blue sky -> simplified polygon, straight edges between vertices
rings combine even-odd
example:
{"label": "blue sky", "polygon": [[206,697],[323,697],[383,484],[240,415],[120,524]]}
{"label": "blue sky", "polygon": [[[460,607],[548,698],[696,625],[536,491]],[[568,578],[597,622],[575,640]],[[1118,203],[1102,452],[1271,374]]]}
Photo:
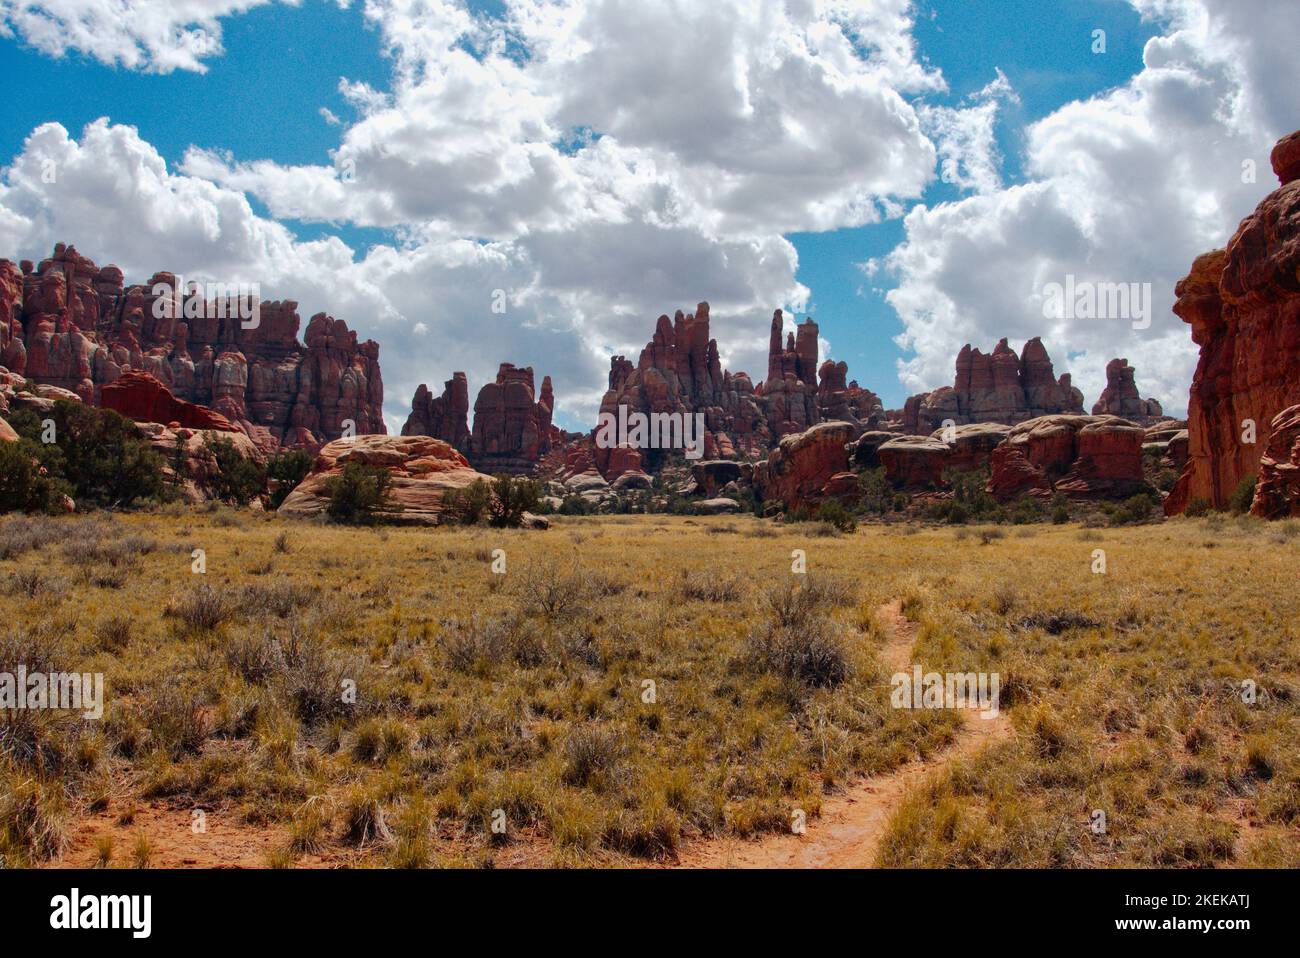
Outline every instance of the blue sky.
{"label": "blue sky", "polygon": [[[1034,181],[1045,188],[1032,201],[1089,189],[1088,176],[1110,185],[1125,180],[1105,164],[1119,164],[1110,146],[1104,156],[1097,146],[1114,127],[1130,131],[1145,124],[1142,141],[1131,144],[1133,159],[1161,135],[1152,122],[1187,123],[1173,134],[1204,139],[1215,110],[1179,102],[1178,112],[1168,108],[1147,81],[1172,82],[1144,68],[1143,49],[1149,39],[1183,30],[1175,56],[1219,83],[1221,72],[1211,53],[1195,48],[1194,5],[1213,0],[1169,0],[1187,6],[1187,20],[1174,23],[1170,17],[1143,20],[1135,6],[1121,0],[1001,0],[997,3],[964,0],[922,0],[914,5],[907,31],[915,46],[914,68],[941,76],[946,89],[892,78],[906,73],[901,67],[889,75],[909,109],[944,108],[958,112],[979,106],[982,92],[1001,72],[1011,93],[999,98],[993,127],[996,149],[995,182],[975,187],[942,182],[935,169],[922,171],[929,180],[918,193],[900,178],[897,194],[878,198],[893,207],[883,221],[861,226],[836,226],[853,218],[841,211],[829,216],[811,199],[807,211],[789,216],[788,223],[814,228],[780,229],[770,237],[731,208],[727,198],[710,200],[715,182],[726,171],[726,158],[706,157],[707,167],[693,154],[692,137],[707,136],[708,126],[686,133],[671,129],[673,119],[643,123],[619,114],[618,104],[588,102],[600,91],[562,89],[564,81],[534,70],[577,104],[557,112],[556,116],[606,116],[612,140],[637,153],[623,172],[652,152],[661,171],[680,159],[680,182],[697,184],[683,193],[706,214],[716,211],[720,225],[685,235],[680,254],[647,252],[637,283],[646,275],[644,294],[622,296],[601,286],[616,283],[619,272],[603,257],[626,240],[592,244],[587,265],[572,257],[551,263],[543,250],[579,249],[578,241],[593,234],[589,212],[575,218],[584,225],[541,228],[543,217],[499,229],[491,193],[473,192],[485,208],[444,218],[437,206],[441,185],[428,181],[432,198],[417,217],[385,212],[422,195],[419,187],[385,186],[384,197],[353,206],[316,200],[310,177],[292,180],[303,169],[328,172],[345,136],[358,136],[371,110],[339,90],[342,77],[392,98],[393,109],[400,114],[404,95],[422,89],[417,77],[432,72],[430,64],[450,71],[448,57],[419,63],[411,50],[421,28],[402,21],[396,4],[367,21],[358,2],[346,8],[321,0],[306,0],[299,6],[267,5],[220,18],[223,53],[201,59],[204,72],[182,68],[160,73],[147,65],[104,64],[69,40],[61,56],[33,48],[19,28],[0,40],[0,92],[6,104],[4,124],[0,126],[0,166],[23,154],[25,140],[43,123],[58,122],[75,141],[85,126],[100,117],[138,130],[138,148],[156,151],[172,173],[211,179],[222,189],[243,193],[259,229],[278,223],[288,229],[288,248],[311,263],[315,255],[337,264],[341,246],[311,242],[338,238],[346,247],[361,274],[344,291],[333,293],[328,285],[300,288],[301,272],[287,271],[285,294],[277,291],[275,275],[262,277],[267,295],[294,295],[304,301],[304,321],[309,309],[330,309],[363,334],[379,339],[389,392],[386,411],[400,422],[414,379],[440,384],[456,368],[472,365],[471,386],[499,361],[531,362],[543,372],[556,371],[562,423],[581,427],[603,385],[600,356],[579,356],[584,350],[597,355],[603,346],[633,348],[649,337],[658,312],[691,307],[699,297],[714,300],[714,317],[724,314],[717,303],[734,303],[735,324],[716,329],[725,356],[757,376],[763,372],[757,351],[739,342],[741,332],[765,341],[764,311],[790,302],[786,296],[800,284],[808,290],[807,312],[817,320],[835,358],[848,361],[851,377],[880,393],[887,406],[898,406],[918,384],[930,389],[951,379],[951,357],[967,338],[988,350],[1000,334],[1021,342],[1041,324],[1059,372],[1078,361],[1083,377],[1096,386],[1096,371],[1104,365],[1111,344],[1087,331],[1052,329],[1022,296],[1030,278],[1008,278],[1006,285],[1022,298],[1006,309],[998,302],[962,298],[960,290],[978,288],[980,261],[953,238],[954,223],[978,236],[996,235],[997,257],[1006,264],[1033,264],[1041,249],[1066,250],[1053,256],[1049,267],[1083,271],[1105,258],[1087,246],[1096,218],[1080,213],[1077,235],[1024,236],[1019,249],[1008,235],[1027,202],[1017,187]],[[475,330],[478,319],[458,316],[457,268],[473,255],[451,241],[478,243],[487,251],[505,250],[497,262],[503,275],[519,260],[530,270],[535,284],[520,300],[530,305],[514,322],[493,327],[491,343],[456,354],[439,338],[442,330]],[[1137,279],[1149,278],[1163,290],[1170,290],[1190,252],[1226,239],[1226,226],[1249,211],[1242,197],[1261,196],[1268,186],[1244,187],[1229,182],[1216,220],[1183,230],[1167,262],[1149,263],[1111,247],[1105,251],[1117,264],[1136,263]],[[1153,336],[1113,346],[1147,359],[1152,392],[1177,403],[1195,352],[1181,345],[1172,352]],[[418,277],[412,272],[412,301],[391,296],[373,317],[366,314],[368,300],[357,290],[384,288],[388,277],[435,259],[439,288],[427,310],[404,308],[403,302],[419,302]],[[20,224],[8,237],[0,226],[0,255],[31,255],[29,247],[47,243],[59,219],[57,208],[42,218],[30,215],[31,203],[59,203],[57,197],[27,198]],[[1265,157],[1270,136],[1284,132],[1289,117],[1266,116],[1247,132],[1235,126],[1223,133],[1223,168],[1234,174],[1235,155]],[[202,248],[189,240],[174,242],[174,256],[196,260],[198,265],[173,262],[165,227],[152,247],[158,258],[151,268],[203,268]],[[117,249],[92,246],[89,236],[63,235],[97,260],[130,263],[133,255],[143,259],[140,242]],[[764,187],[775,184],[796,208],[800,202],[799,170],[781,170],[779,178],[757,178],[749,195],[760,196]],[[799,258],[791,282],[762,275],[782,258],[774,246],[784,236]],[[445,130],[424,142],[405,130],[395,141],[432,156],[446,149]],[[659,223],[654,194],[637,193],[635,216]],[[700,273],[674,286],[673,263],[700,263]],[[497,18],[504,8],[500,3],[473,3],[474,13]],[[1187,337],[1176,319],[1156,330],[1173,341]],[[1099,56],[1091,50],[1093,29],[1106,30],[1106,53]],[[838,170],[824,175],[852,178],[853,154],[849,152]],[[1113,206],[1143,202],[1142,196],[1102,197]],[[610,231],[626,228],[629,213],[611,216]],[[691,113],[689,99],[665,88],[664,98],[679,97],[684,115]],[[478,272],[464,280],[465,289],[491,280]],[[703,269],[715,253],[721,266],[715,277]],[[633,238],[628,238],[626,256],[635,262],[640,254]],[[676,40],[670,29],[660,52],[669,55]],[[116,246],[112,230],[87,231]],[[1048,211],[1040,210],[1032,223],[1054,223]],[[1172,227],[1168,221],[1151,223],[1156,236]],[[1172,201],[1159,207],[1166,221],[1177,204]],[[907,349],[894,342],[901,332],[912,338]],[[735,263],[752,254],[757,265],[738,267]],[[329,123],[320,109],[325,108],[342,122]],[[1198,108],[1205,114],[1188,120],[1181,115]],[[1038,278],[1049,266],[1045,260],[1034,265]],[[872,276],[862,266],[870,260],[879,264]],[[901,298],[893,303],[885,297],[901,287]],[[915,135],[890,129],[881,137]],[[1033,130],[1040,130],[1039,147],[1029,141]],[[849,113],[841,122],[857,123],[859,114]],[[130,208],[121,212],[124,225],[132,220]],[[535,239],[543,233],[555,241],[546,245]],[[916,222],[902,218],[908,210],[916,210]],[[644,85],[644,76],[633,76],[628,82]],[[1167,313],[1169,293],[1158,304]],[[388,117],[386,130],[401,121]],[[527,119],[510,127],[512,136]],[[373,248],[382,248],[383,255],[368,255]],[[698,240],[701,254],[689,253]],[[1090,403],[1097,390],[1085,389]],[[1072,127],[1063,118],[1078,115]],[[454,191],[447,203],[464,197]],[[1140,365],[1139,386],[1146,385]],[[606,24],[604,37],[615,35]],[[617,76],[609,84],[617,91]]]}

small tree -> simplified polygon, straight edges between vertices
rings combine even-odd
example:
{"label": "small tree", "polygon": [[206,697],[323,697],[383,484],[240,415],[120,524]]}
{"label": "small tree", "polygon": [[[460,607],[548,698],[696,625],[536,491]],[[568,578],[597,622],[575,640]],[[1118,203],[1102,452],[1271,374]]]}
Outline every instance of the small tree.
{"label": "small tree", "polygon": [[492,496],[491,488],[487,480],[477,479],[464,488],[448,490],[444,495],[443,504],[449,516],[455,520],[467,525],[479,524],[487,514]]}
{"label": "small tree", "polygon": [[1257,476],[1252,474],[1243,478],[1229,497],[1229,507],[1234,514],[1243,514],[1250,510],[1253,500],[1255,488],[1257,481]]}
{"label": "small tree", "polygon": [[212,482],[213,492],[221,501],[243,506],[264,493],[266,488],[266,470],[256,462],[243,456],[231,440],[221,436],[205,435],[204,446],[214,457],[218,471]]}
{"label": "small tree", "polygon": [[47,475],[38,458],[39,449],[27,439],[16,442],[0,441],[0,512],[51,513],[58,511],[59,497],[61,493],[60,484]]}
{"label": "small tree", "polygon": [[268,461],[265,475],[270,482],[270,504],[273,509],[278,508],[292,491],[297,487],[310,471],[314,460],[312,456],[304,450],[296,449],[279,454]]}
{"label": "small tree", "polygon": [[52,478],[63,479],[70,487],[76,501],[106,506],[125,506],[139,500],[160,499],[164,491],[163,460],[139,434],[132,421],[111,410],[97,408],[80,402],[58,400],[47,417],[53,421],[55,442],[41,443],[44,424],[41,418],[27,412],[12,419],[14,429],[34,444],[41,463]]}
{"label": "small tree", "polygon": [[541,493],[540,485],[535,481],[527,478],[513,478],[505,474],[494,477],[492,484],[492,494],[489,506],[490,523],[494,526],[516,528],[522,525],[524,513],[537,509]]}
{"label": "small tree", "polygon": [[325,491],[330,501],[326,512],[334,521],[353,524],[374,523],[382,512],[395,511],[388,500],[392,476],[384,469],[354,462],[345,463],[342,473],[327,480],[325,484]]}

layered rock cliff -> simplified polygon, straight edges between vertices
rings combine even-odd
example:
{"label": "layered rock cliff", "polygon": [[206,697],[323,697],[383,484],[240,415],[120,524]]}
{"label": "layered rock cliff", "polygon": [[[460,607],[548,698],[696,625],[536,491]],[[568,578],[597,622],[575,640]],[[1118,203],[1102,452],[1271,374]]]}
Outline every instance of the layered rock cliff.
{"label": "layered rock cliff", "polygon": [[1225,249],[1203,254],[1194,261],[1191,271],[1176,287],[1175,313],[1189,324],[1200,353],[1189,396],[1189,458],[1181,476],[1165,502],[1166,514],[1181,513],[1193,498],[1203,498],[1222,509],[1243,479],[1259,473],[1261,458],[1270,440],[1269,432],[1280,413],[1300,402],[1300,131],[1280,140],[1272,154],[1272,165],[1283,185],[1262,200],[1253,213],[1243,220]]}
{"label": "layered rock cliff", "polygon": [[385,433],[382,411],[383,389],[375,341],[360,342],[344,322],[320,312],[311,318],[301,343],[297,337],[301,321],[294,301],[261,302],[255,324],[248,324],[218,301],[208,303],[196,295],[177,290],[177,277],[161,271],[143,285],[125,285],[122,271],[111,265],[101,268],[70,246],[58,244],[49,258],[37,264],[0,260],[0,365],[36,381],[69,389],[88,402],[99,402],[102,388],[133,369],[154,376],[180,399],[210,407],[243,428],[263,452],[289,445],[314,449],[350,429],[357,434]]}

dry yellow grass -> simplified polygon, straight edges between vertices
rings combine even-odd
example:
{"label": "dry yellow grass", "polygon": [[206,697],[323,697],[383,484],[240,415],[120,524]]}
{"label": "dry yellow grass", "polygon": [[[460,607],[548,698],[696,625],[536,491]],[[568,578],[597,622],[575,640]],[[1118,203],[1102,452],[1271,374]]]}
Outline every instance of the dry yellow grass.
{"label": "dry yellow grass", "polygon": [[[179,864],[600,865],[672,861],[684,843],[788,829],[795,808],[815,819],[823,796],[853,780],[941,750],[961,724],[952,712],[892,710],[875,609],[895,599],[918,626],[917,659],[928,670],[998,672],[1016,736],[914,788],[891,819],[881,865],[1300,865],[1300,598],[1295,527],[1211,519],[1112,529],[1028,525],[991,538],[976,528],[865,527],[840,537],[744,517],[618,516],[562,519],[544,534],[473,528],[352,529],[237,512],[167,509],[163,512],[0,522],[1,671],[39,651],[56,668],[104,672],[109,690],[101,723],[47,713],[19,728],[5,716],[0,849],[8,864]],[[821,586],[789,630],[776,625],[783,588]],[[791,575],[794,549],[805,550],[808,576]],[[1093,574],[1094,549],[1106,550],[1106,574]],[[192,550],[203,549],[206,574],[192,572]],[[1241,701],[1247,679],[1260,689],[1254,704]]]}

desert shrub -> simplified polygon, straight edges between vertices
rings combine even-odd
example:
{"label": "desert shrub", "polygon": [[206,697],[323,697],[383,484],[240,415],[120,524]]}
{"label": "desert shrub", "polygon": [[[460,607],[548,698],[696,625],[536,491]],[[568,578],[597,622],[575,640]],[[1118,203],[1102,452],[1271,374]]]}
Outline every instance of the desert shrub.
{"label": "desert shrub", "polygon": [[295,449],[273,457],[268,461],[265,472],[270,488],[270,507],[276,510],[309,473],[313,463],[313,457],[304,450]]}
{"label": "desert shrub", "polygon": [[41,862],[59,856],[70,842],[62,787],[57,783],[47,783],[19,776],[8,780],[0,780],[0,857],[9,865]]}
{"label": "desert shrub", "polygon": [[1155,507],[1155,503],[1149,494],[1140,493],[1131,497],[1121,505],[1109,512],[1109,521],[1111,525],[1123,525],[1143,522],[1149,519]]}
{"label": "desert shrub", "polygon": [[204,446],[216,460],[217,472],[211,481],[211,492],[221,501],[243,506],[262,495],[266,489],[267,475],[265,467],[243,456],[230,439],[209,434],[204,437]]}
{"label": "desert shrub", "polygon": [[459,522],[468,525],[478,524],[487,516],[492,497],[491,487],[487,481],[479,479],[460,489],[447,490],[443,498],[443,505],[449,515]]}
{"label": "desert shrub", "polygon": [[575,727],[567,735],[562,746],[563,771],[561,779],[568,784],[582,787],[599,786],[615,772],[624,751],[623,743],[615,732],[598,725],[590,724]]}
{"label": "desert shrub", "polygon": [[1045,516],[1046,511],[1042,501],[1033,496],[1023,495],[1008,506],[1006,510],[1006,518],[1011,524],[1020,525],[1042,521]]}
{"label": "desert shrub", "polygon": [[188,629],[197,632],[211,632],[236,614],[236,602],[234,598],[204,583],[193,589],[184,596],[171,602],[164,611],[164,614],[176,618]]}
{"label": "desert shrub", "polygon": [[615,593],[619,588],[615,583],[574,563],[567,568],[552,564],[531,561],[518,581],[520,609],[524,614],[537,613],[550,620],[566,618],[581,610],[591,598]]}
{"label": "desert shrub", "polygon": [[746,643],[746,656],[754,667],[813,687],[836,687],[848,678],[850,670],[846,649],[833,622],[825,619],[806,620],[797,626],[784,625],[779,622],[770,622],[750,633]]}
{"label": "desert shrub", "polygon": [[37,446],[25,438],[17,442],[0,442],[0,512],[53,513],[59,510],[61,489],[59,482],[50,477],[45,467],[41,465]]}
{"label": "desert shrub", "polygon": [[838,499],[829,499],[819,505],[816,515],[818,520],[829,524],[841,532],[850,533],[856,531],[857,523],[854,517]]}
{"label": "desert shrub", "polygon": [[492,485],[493,494],[489,507],[490,522],[493,526],[515,528],[523,525],[523,514],[537,508],[541,490],[537,482],[528,478],[499,475],[494,478]]}
{"label": "desert shrub", "polygon": [[885,476],[885,470],[881,467],[859,473],[857,483],[858,508],[865,514],[874,515],[883,515],[890,510],[894,493]]}
{"label": "desert shrub", "polygon": [[681,588],[684,597],[691,600],[710,602],[737,602],[744,596],[744,584],[738,576],[728,576],[724,577],[712,575],[699,576],[682,569]]}
{"label": "desert shrub", "polygon": [[150,733],[152,743],[174,759],[186,754],[198,754],[209,733],[209,726],[202,701],[196,691],[175,681],[171,681],[155,689],[148,697],[143,707],[143,720]]}
{"label": "desert shrub", "polygon": [[1185,507],[1184,512],[1186,516],[1195,518],[1202,517],[1210,513],[1213,508],[1212,504],[1208,498],[1198,496],[1190,499]]}
{"label": "desert shrub", "polygon": [[125,506],[141,500],[162,498],[164,493],[163,460],[139,434],[132,421],[111,410],[102,409],[78,402],[59,400],[46,418],[53,420],[55,441],[51,443],[40,442],[44,422],[34,414],[26,411],[14,418],[12,425],[21,435],[33,441],[41,462],[50,476],[65,481],[77,503],[105,506]]}
{"label": "desert shrub", "polygon": [[765,591],[760,600],[760,608],[775,623],[783,627],[798,628],[830,613],[835,607],[849,605],[854,600],[851,591],[839,583],[805,575],[798,584],[793,578]]}
{"label": "desert shrub", "polygon": [[1231,512],[1238,515],[1249,512],[1253,500],[1255,488],[1257,481],[1257,476],[1252,474],[1243,478],[1230,495],[1228,502]]}
{"label": "desert shrub", "polygon": [[55,542],[61,541],[66,535],[65,528],[52,519],[20,517],[14,517],[0,523],[0,560],[12,559],[34,549],[41,549]]}
{"label": "desert shrub", "polygon": [[599,508],[597,504],[588,500],[577,494],[569,494],[564,497],[558,510],[559,514],[567,516],[578,516],[593,515],[599,512]]}
{"label": "desert shrub", "polygon": [[1063,494],[1058,492],[1053,495],[1049,505],[1052,524],[1060,525],[1069,522],[1070,516],[1069,499]]}
{"label": "desert shrub", "polygon": [[304,722],[314,723],[349,713],[353,710],[343,699],[343,680],[350,677],[360,685],[359,669],[349,667],[332,656],[321,638],[296,622],[291,622],[282,637],[275,641],[276,659],[276,678],[292,706],[294,714]]}
{"label": "desert shrub", "polygon": [[392,511],[389,495],[392,475],[384,469],[354,462],[345,463],[342,473],[327,480],[325,484],[325,492],[329,499],[327,514],[336,522],[352,524],[363,524],[375,522],[383,512]]}

